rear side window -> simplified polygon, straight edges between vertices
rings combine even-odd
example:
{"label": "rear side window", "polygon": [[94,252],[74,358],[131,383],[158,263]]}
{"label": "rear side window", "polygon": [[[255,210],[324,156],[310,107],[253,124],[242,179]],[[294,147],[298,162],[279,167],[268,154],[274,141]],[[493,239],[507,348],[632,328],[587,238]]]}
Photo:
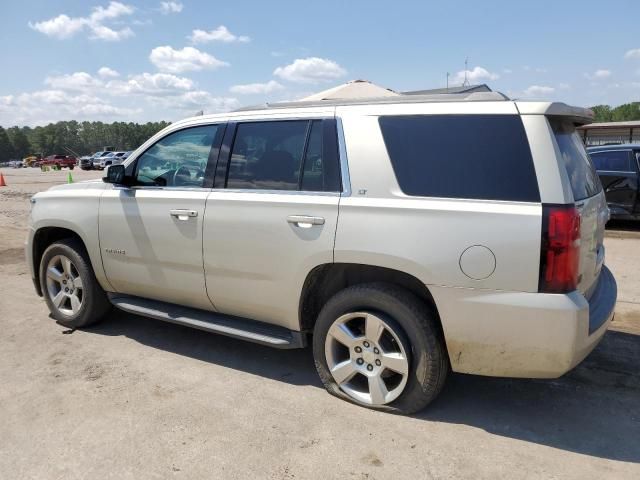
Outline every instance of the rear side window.
{"label": "rear side window", "polygon": [[588,198],[600,192],[602,188],[594,167],[586,151],[583,143],[575,129],[575,126],[570,122],[557,119],[549,118],[549,122],[551,126],[567,172],[574,198],[576,201]]}
{"label": "rear side window", "polygon": [[540,202],[540,198],[536,176],[527,139],[521,119],[516,115],[421,115],[417,116],[381,116],[379,121],[383,137],[400,187],[405,194],[413,196]]}
{"label": "rear side window", "polygon": [[594,152],[590,154],[590,156],[595,166],[596,170],[605,171],[630,172],[635,172],[634,160],[632,156],[632,152],[630,151],[618,150],[620,151],[614,151]]}
{"label": "rear side window", "polygon": [[293,121],[272,121],[239,123],[231,152],[230,164],[226,187],[237,189],[324,191],[339,191],[339,173],[337,151],[333,151],[328,133],[324,131],[324,122],[320,120],[297,120]]}

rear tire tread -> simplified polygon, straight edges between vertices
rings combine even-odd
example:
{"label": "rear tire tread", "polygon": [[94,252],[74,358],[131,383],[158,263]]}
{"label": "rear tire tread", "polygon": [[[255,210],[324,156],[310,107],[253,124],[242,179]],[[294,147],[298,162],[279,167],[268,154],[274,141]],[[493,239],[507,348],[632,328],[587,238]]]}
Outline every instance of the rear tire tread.
{"label": "rear tire tread", "polygon": [[[339,292],[326,303],[318,317],[314,334],[314,353],[316,368],[325,387],[331,394],[366,407],[399,414],[411,414],[421,410],[437,397],[444,385],[450,368],[448,356],[442,335],[436,323],[437,316],[435,309],[407,290],[391,284],[381,283],[371,283],[351,286]],[[425,345],[424,352],[415,352],[416,343],[421,341],[412,338],[404,331],[405,336],[410,340],[411,362],[410,378],[405,389],[399,398],[389,404],[381,406],[366,405],[356,401],[342,391],[333,379],[324,360],[324,341],[327,334],[319,329],[327,329],[340,313],[350,303],[356,303],[350,307],[351,311],[358,309],[365,309],[379,310],[388,315],[382,308],[375,309],[365,304],[386,304],[395,309],[406,309],[404,322],[414,322]],[[416,372],[417,358],[421,353],[427,356],[421,364],[426,367],[424,371]],[[369,303],[366,299],[372,299]]]}

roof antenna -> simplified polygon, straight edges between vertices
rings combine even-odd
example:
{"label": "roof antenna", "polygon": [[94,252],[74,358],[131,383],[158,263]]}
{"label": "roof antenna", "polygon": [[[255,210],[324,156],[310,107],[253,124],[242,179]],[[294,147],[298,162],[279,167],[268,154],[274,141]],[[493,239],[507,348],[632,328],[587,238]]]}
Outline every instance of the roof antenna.
{"label": "roof antenna", "polygon": [[467,75],[468,73],[468,57],[466,57],[465,60],[464,79],[462,86],[465,87],[466,87],[470,86]]}
{"label": "roof antenna", "polygon": [[448,72],[446,72],[446,90],[448,94],[449,88],[449,81],[450,73]]}

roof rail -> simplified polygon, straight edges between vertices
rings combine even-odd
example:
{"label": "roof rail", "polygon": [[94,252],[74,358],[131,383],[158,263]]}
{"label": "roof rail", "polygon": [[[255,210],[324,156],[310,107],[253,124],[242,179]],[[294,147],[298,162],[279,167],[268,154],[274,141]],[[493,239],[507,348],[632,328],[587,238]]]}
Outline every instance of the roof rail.
{"label": "roof rail", "polygon": [[509,101],[510,99],[505,95],[499,92],[473,92],[471,93],[461,93],[418,95],[403,95],[387,97],[321,100],[315,101],[300,101],[269,103],[244,107],[234,110],[235,112],[305,107],[337,106],[354,105],[387,104],[422,103],[457,102],[496,101]]}

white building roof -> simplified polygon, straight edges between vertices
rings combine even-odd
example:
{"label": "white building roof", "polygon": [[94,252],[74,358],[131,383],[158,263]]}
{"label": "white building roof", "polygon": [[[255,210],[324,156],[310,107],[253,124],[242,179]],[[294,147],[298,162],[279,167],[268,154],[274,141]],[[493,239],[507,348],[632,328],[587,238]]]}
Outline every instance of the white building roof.
{"label": "white building roof", "polygon": [[399,96],[400,94],[392,90],[377,85],[365,80],[354,80],[300,99],[300,101],[312,101],[331,100],[386,97],[395,96]]}

